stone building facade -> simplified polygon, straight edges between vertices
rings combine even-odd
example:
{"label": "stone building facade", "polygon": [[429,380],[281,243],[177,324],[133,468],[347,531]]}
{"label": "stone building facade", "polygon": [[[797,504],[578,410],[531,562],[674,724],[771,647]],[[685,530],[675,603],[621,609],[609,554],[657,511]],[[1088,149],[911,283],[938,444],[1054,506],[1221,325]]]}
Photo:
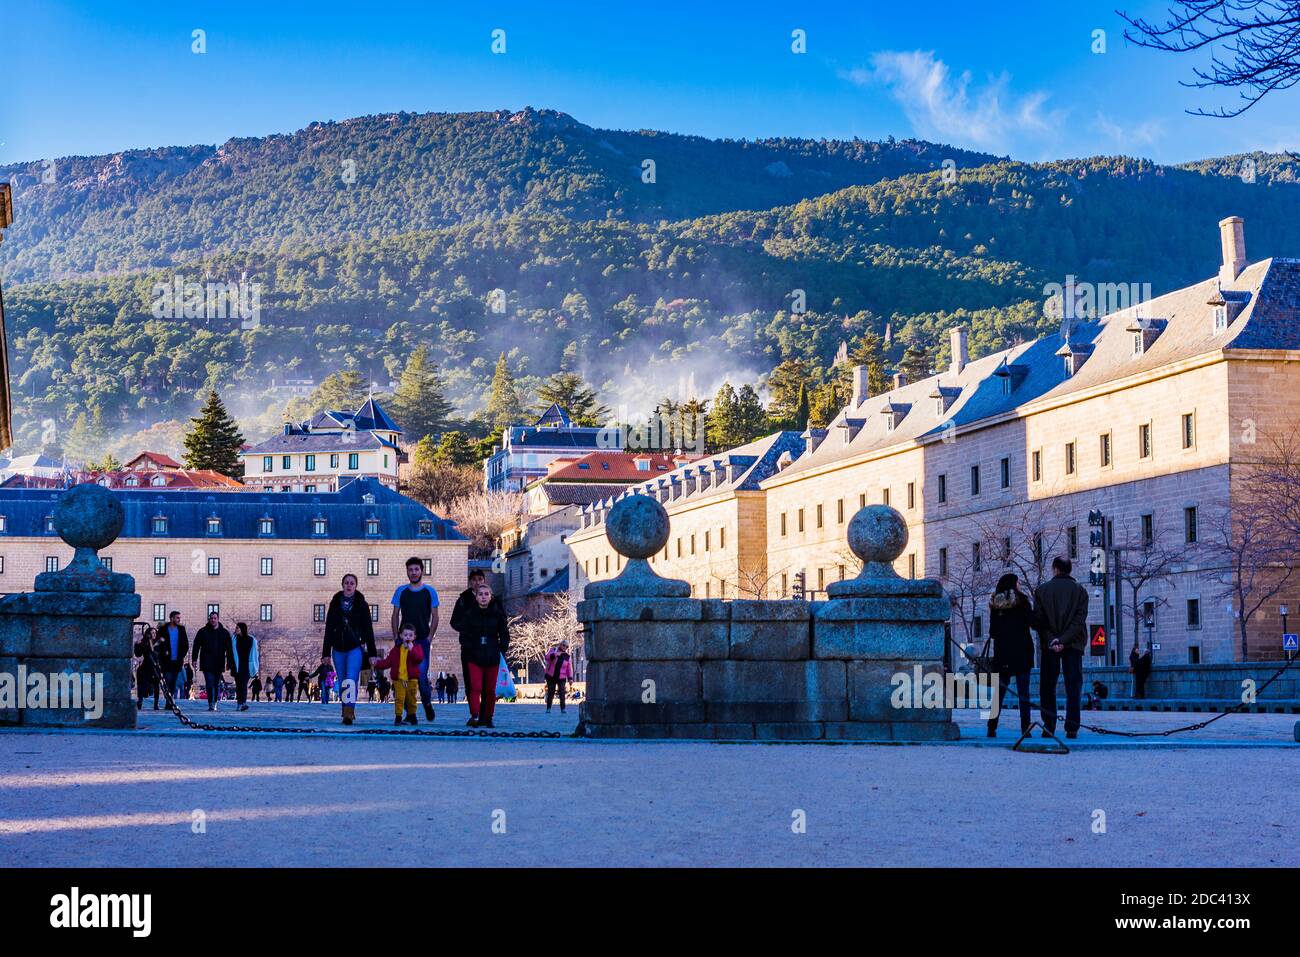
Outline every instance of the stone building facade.
{"label": "stone building facade", "polygon": [[[374,480],[360,479],[333,493],[220,494],[115,490],[126,506],[127,520],[121,536],[99,555],[113,571],[133,575],[141,602],[140,619],[156,625],[178,610],[192,636],[214,607],[228,629],[241,620],[263,641],[265,670],[273,671],[318,663],[326,609],[344,574],[353,573],[371,609],[379,644],[390,644],[391,595],[406,579],[404,562],[413,555],[425,561],[426,579],[439,594],[442,607],[432,649],[434,670],[459,670],[458,643],[448,624],[451,607],[467,580],[467,541],[451,524]],[[30,591],[37,574],[65,567],[73,552],[47,523],[57,491],[0,489],[0,591]]]}
{"label": "stone building facade", "polygon": [[[1293,436],[1300,402],[1300,261],[1274,258],[1247,263],[1243,221],[1232,216],[1220,223],[1222,257],[1217,276],[1099,318],[1077,315],[1078,287],[1066,287],[1062,332],[970,361],[964,329],[953,329],[950,366],[918,382],[897,381],[885,394],[868,396],[865,369],[855,369],[854,397],[826,429],[808,430],[742,497],[699,477],[691,494],[682,495],[661,480],[637,489],[660,497],[671,515],[673,540],[696,538],[697,550],[658,556],[660,574],[690,581],[696,597],[710,597],[704,582],[717,581],[712,552],[698,550],[702,528],[726,525],[732,542],[747,534],[746,561],[764,569],[768,597],[791,597],[802,582],[805,598],[821,598],[831,583],[857,574],[857,562],[844,545],[846,524],[862,505],[889,503],[905,517],[910,543],[894,565],[902,576],[940,578],[954,600],[953,637],[978,644],[987,636],[987,599],[1001,573],[1013,571],[1030,587],[1049,575],[1053,556],[1070,556],[1079,581],[1089,583],[1095,530],[1107,586],[1090,585],[1090,624],[1105,626],[1107,653],[1087,661],[1096,666],[1127,655],[1137,631],[1164,665],[1231,662],[1242,657],[1236,607],[1226,589],[1231,575],[1213,542],[1240,532],[1241,517],[1250,513],[1241,477],[1272,442]],[[577,583],[617,575],[618,559],[600,532],[607,501],[587,509],[588,526],[571,537]],[[1300,611],[1299,580],[1262,606],[1249,625],[1250,658],[1280,658],[1281,603]],[[710,475],[709,459],[686,469]],[[1117,562],[1123,584],[1115,598]]]}
{"label": "stone building facade", "polygon": [[[798,432],[779,432],[727,452],[706,456],[634,486],[627,493],[650,494],[663,504],[672,522],[672,533],[663,551],[649,559],[657,574],[689,582],[692,597],[729,599],[775,597],[769,575],[767,514],[760,482],[793,460],[803,446]],[[566,538],[572,555],[568,579],[579,596],[587,583],[613,577],[622,569],[622,559],[605,537],[604,520],[617,497],[609,497],[582,508],[582,526]]]}

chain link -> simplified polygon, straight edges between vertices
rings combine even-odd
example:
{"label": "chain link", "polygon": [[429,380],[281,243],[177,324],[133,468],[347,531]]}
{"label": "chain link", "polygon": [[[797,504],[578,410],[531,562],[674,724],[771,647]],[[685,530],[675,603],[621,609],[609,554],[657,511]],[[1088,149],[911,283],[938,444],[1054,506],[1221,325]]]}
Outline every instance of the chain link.
{"label": "chain link", "polygon": [[[195,730],[248,733],[291,734],[306,734],[329,733],[325,729],[290,727],[277,727],[234,725],[219,725],[197,722],[184,713],[173,697],[172,689],[165,679],[152,643],[145,643],[155,674],[155,680],[162,682],[167,708],[184,726]],[[470,728],[451,730],[382,728],[361,728],[349,733],[361,735],[500,738],[527,739],[558,739],[564,736],[560,731],[502,731]]]}
{"label": "chain link", "polygon": [[[1167,737],[1175,734],[1200,730],[1230,714],[1239,713],[1248,705],[1244,701],[1204,721],[1185,726],[1155,731],[1128,731],[1101,727],[1081,723],[1080,727],[1098,734],[1129,738],[1150,737]],[[991,675],[998,673],[982,667],[979,661],[968,652],[949,635],[947,640],[968,659],[977,671]],[[1261,685],[1256,690],[1257,694],[1265,689],[1293,665],[1295,659],[1289,660]]]}

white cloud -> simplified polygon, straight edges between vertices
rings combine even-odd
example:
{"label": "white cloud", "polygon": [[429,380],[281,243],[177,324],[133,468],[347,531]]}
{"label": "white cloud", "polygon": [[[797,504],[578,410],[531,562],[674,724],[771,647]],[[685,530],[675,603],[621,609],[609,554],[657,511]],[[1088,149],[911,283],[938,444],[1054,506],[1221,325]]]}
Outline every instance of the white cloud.
{"label": "white cloud", "polygon": [[1121,152],[1132,152],[1136,150],[1153,147],[1164,135],[1164,126],[1159,120],[1149,120],[1131,125],[1120,125],[1105,114],[1098,112],[1091,128],[1111,142],[1114,148]]}
{"label": "white cloud", "polygon": [[1010,92],[1010,78],[1005,72],[980,85],[973,84],[969,70],[954,76],[947,64],[936,57],[933,51],[883,51],[871,55],[871,67],[840,71],[843,78],[859,86],[885,85],[902,108],[918,136],[934,138],[1010,153],[1012,145],[1022,139],[1053,139],[1064,124],[1065,112],[1047,108],[1048,93],[1036,90],[1019,96]]}

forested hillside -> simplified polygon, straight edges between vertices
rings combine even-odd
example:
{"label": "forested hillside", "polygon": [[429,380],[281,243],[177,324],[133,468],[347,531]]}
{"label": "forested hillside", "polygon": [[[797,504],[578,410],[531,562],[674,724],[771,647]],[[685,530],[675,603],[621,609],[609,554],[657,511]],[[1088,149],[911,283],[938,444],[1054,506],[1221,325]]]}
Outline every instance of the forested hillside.
{"label": "forested hillside", "polygon": [[[1047,329],[1042,289],[1070,274],[1097,282],[1150,283],[1154,294],[1215,273],[1218,261],[1217,220],[1232,213],[1246,218],[1249,256],[1300,255],[1300,185],[1290,156],[1227,157],[1175,168],[1119,157],[1028,165],[920,142],[716,141],[670,134],[593,130],[560,113],[533,112],[371,117],[311,127],[293,135],[53,162],[54,183],[40,183],[41,163],[0,169],[0,179],[17,177],[14,224],[0,248],[21,448],[57,447],[75,426],[80,444],[104,442],[189,415],[208,388],[218,388],[255,434],[276,427],[286,399],[268,388],[288,378],[321,378],[351,365],[382,385],[398,377],[415,346],[426,345],[463,417],[481,411],[498,354],[504,352],[525,393],[556,370],[575,371],[597,387],[605,404],[645,411],[665,395],[708,398],[724,379],[761,385],[775,365],[795,358],[824,381],[841,341],[854,348],[891,328],[892,341],[871,346],[889,364],[944,361],[948,325],[970,324],[977,354]],[[256,283],[261,316],[253,329],[234,318],[154,318],[155,284],[183,279]],[[655,160],[654,183],[642,181],[642,160]],[[1239,175],[1248,158],[1256,175]]]}

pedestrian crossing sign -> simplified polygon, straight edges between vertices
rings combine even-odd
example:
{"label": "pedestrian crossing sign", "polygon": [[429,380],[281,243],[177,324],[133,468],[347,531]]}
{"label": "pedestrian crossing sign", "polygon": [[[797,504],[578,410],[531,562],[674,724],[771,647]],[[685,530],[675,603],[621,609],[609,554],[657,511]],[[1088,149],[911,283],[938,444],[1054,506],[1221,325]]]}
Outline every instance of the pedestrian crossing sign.
{"label": "pedestrian crossing sign", "polygon": [[1300,650],[1300,636],[1293,633],[1283,635],[1283,651],[1294,652]]}

